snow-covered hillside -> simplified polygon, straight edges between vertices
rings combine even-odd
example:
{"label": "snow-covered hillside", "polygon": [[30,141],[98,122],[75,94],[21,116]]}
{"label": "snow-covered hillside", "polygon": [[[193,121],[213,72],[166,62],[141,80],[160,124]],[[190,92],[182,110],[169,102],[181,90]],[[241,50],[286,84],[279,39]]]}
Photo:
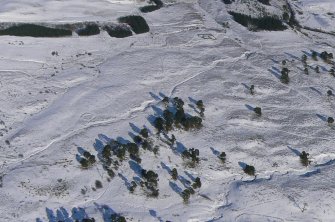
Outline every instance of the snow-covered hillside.
{"label": "snow-covered hillside", "polygon": [[[93,218],[97,221],[110,221],[110,214],[120,214],[130,221],[184,221],[333,221],[335,217],[334,201],[335,197],[334,172],[335,164],[334,139],[335,125],[326,123],[329,117],[334,117],[335,97],[327,95],[329,90],[335,93],[335,77],[330,74],[333,64],[312,56],[313,51],[334,53],[335,39],[331,34],[289,28],[283,31],[266,31],[252,32],[234,21],[228,11],[232,9],[245,12],[244,1],[238,1],[231,5],[224,4],[221,0],[177,0],[163,1],[164,7],[149,13],[143,13],[138,9],[150,3],[143,1],[78,1],[74,0],[60,1],[4,1],[0,7],[0,17],[2,22],[80,22],[84,21],[113,22],[123,15],[142,15],[150,27],[149,32],[124,38],[111,38],[104,30],[98,35],[86,37],[43,38],[0,36],[0,151],[0,221],[52,221],[81,221],[85,218]],[[164,96],[171,98],[178,97],[184,101],[184,110],[191,115],[201,117],[195,103],[200,99],[206,105],[201,128],[188,131],[176,128],[165,135],[158,135],[152,121],[165,110]],[[131,140],[143,128],[148,128],[150,141],[159,148],[158,154],[140,148],[141,163],[137,164],[128,154],[118,168],[112,168],[116,175],[111,179],[101,161],[101,151],[112,139],[124,144]],[[300,7],[306,17],[295,16],[302,25],[314,27],[307,16],[325,16],[333,4],[333,0],[313,1],[289,1],[295,9]],[[140,169],[152,170],[158,174],[159,197],[148,197],[139,184],[133,193],[129,191],[131,183],[143,180]],[[187,148],[199,149],[199,162],[192,168],[180,152]],[[96,156],[96,163],[84,170],[78,160],[84,149]],[[188,203],[183,203],[182,191],[189,187],[198,176],[203,184],[191,195]],[[271,0],[268,10],[280,15],[280,1]],[[328,24],[323,25],[324,31],[334,32],[334,18],[327,17]],[[285,84],[281,78],[283,67],[289,70],[289,83]],[[299,156],[303,151],[308,152],[310,164],[303,164]],[[246,174],[243,170],[246,164],[255,167],[255,176]],[[170,175],[174,167],[180,176],[174,181]],[[177,140],[172,147],[167,144],[173,133]],[[261,117],[253,112],[255,106],[262,109]],[[222,152],[226,153],[225,163],[217,157]],[[307,56],[306,66],[302,61],[303,54]],[[254,94],[250,93],[250,86],[254,84]]]}

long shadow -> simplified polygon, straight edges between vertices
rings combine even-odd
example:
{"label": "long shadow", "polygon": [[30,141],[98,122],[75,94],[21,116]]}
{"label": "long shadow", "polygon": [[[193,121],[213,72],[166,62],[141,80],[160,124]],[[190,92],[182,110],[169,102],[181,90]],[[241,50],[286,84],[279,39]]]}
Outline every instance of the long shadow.
{"label": "long shadow", "polygon": [[244,83],[240,83],[248,90],[250,90],[250,87]]}
{"label": "long shadow", "polygon": [[128,162],[130,167],[134,172],[135,174],[141,178],[142,178],[142,168],[139,164],[132,160],[129,160]]}
{"label": "long shadow", "polygon": [[147,118],[148,122],[154,127],[155,127],[154,122],[156,120],[157,116],[151,115],[150,114]]}
{"label": "long shadow", "polygon": [[272,69],[268,69],[268,71],[272,74],[278,79],[280,79],[281,75],[273,70]]}
{"label": "long shadow", "polygon": [[186,147],[180,142],[176,142],[176,147],[175,151],[178,152],[176,153],[180,155],[181,154],[186,150]]}
{"label": "long shadow", "polygon": [[162,168],[168,172],[170,175],[172,171],[170,167],[165,164],[166,163],[161,162],[161,164]]}
{"label": "long shadow", "polygon": [[98,134],[98,138],[105,143],[107,143],[107,144],[111,142],[113,139],[103,134]]}
{"label": "long shadow", "polygon": [[149,92],[150,96],[154,99],[158,101],[159,101],[163,100],[157,95],[152,92]]}
{"label": "long shadow", "polygon": [[245,106],[248,110],[253,111],[254,111],[254,107],[251,106],[247,104],[245,104]]}
{"label": "long shadow", "polygon": [[272,70],[273,70],[278,73],[282,73],[281,72],[277,67],[272,66]]}
{"label": "long shadow", "polygon": [[287,146],[289,150],[290,149],[295,155],[300,156],[301,154],[301,152],[296,149],[293,148],[289,146]]}
{"label": "long shadow", "polygon": [[95,144],[94,142],[93,146],[98,153],[100,154],[102,151],[104,147],[104,145],[102,141],[98,139],[95,139]]}
{"label": "long shadow", "polygon": [[164,93],[160,92],[159,91],[159,95],[162,99],[163,98],[167,97]]}
{"label": "long shadow", "polygon": [[151,107],[155,113],[155,114],[159,116],[163,116],[163,110],[158,107],[154,105],[151,106]]}
{"label": "long shadow", "polygon": [[314,91],[320,95],[322,95],[322,93],[320,91],[313,87],[310,87],[310,89]]}
{"label": "long shadow", "polygon": [[131,185],[127,178],[125,177],[120,173],[118,173],[118,176],[124,181],[125,185],[127,187],[128,191]]}
{"label": "long shadow", "polygon": [[194,104],[198,103],[196,102],[198,101],[192,98],[193,97],[188,97],[189,101]]}
{"label": "long shadow", "polygon": [[188,180],[184,177],[180,175],[179,174],[178,179],[184,186],[185,187],[189,187],[191,183],[192,182]]}
{"label": "long shadow", "polygon": [[327,122],[327,117],[325,115],[317,114],[315,115],[322,120],[322,121]]}
{"label": "long shadow", "polygon": [[130,141],[126,139],[125,139],[122,137],[118,137],[116,138],[117,142],[118,142],[122,144],[126,144],[131,142]]}
{"label": "long shadow", "polygon": [[219,156],[220,154],[220,152],[212,147],[210,147],[210,148],[212,152],[215,156]]}
{"label": "long shadow", "polygon": [[49,221],[50,222],[58,222],[56,216],[55,216],[53,211],[51,209],[47,208],[46,207],[46,211],[47,217]]}
{"label": "long shadow", "polygon": [[85,149],[81,147],[77,147],[78,153],[81,155],[85,154],[83,153],[87,151]]}
{"label": "long shadow", "polygon": [[181,194],[183,190],[175,183],[171,181],[169,181],[169,185],[172,189],[174,191],[178,194],[181,195]]}
{"label": "long shadow", "polygon": [[304,50],[302,50],[303,53],[310,57],[312,56],[312,52],[308,52]]}
{"label": "long shadow", "polygon": [[238,162],[239,166],[244,170],[246,168],[247,164],[243,162]]}
{"label": "long shadow", "polygon": [[149,209],[149,213],[152,217],[156,218],[159,222],[164,222],[161,217],[158,216],[156,211],[152,209],[150,211]]}
{"label": "long shadow", "polygon": [[184,171],[185,175],[186,175],[193,181],[195,181],[195,177],[188,172],[186,171]]}
{"label": "long shadow", "polygon": [[112,214],[116,214],[116,212],[111,208],[107,205],[101,205],[97,203],[94,203],[94,204],[100,213],[102,214],[104,222],[110,222],[111,220],[111,216]]}
{"label": "long shadow", "polygon": [[279,64],[279,61],[275,60],[276,59],[271,58],[271,61],[275,63],[275,64]]}
{"label": "long shadow", "polygon": [[133,133],[131,132],[128,132],[129,137],[133,139],[135,138],[133,137],[137,136]]}
{"label": "long shadow", "polygon": [[87,219],[89,218],[84,208],[80,208],[81,207],[77,208],[72,208],[71,213],[72,211],[72,218],[76,221],[82,221],[83,219]]}
{"label": "long shadow", "polygon": [[284,54],[285,54],[294,59],[299,60],[300,60],[300,58],[290,53],[285,52]]}
{"label": "long shadow", "polygon": [[140,133],[141,129],[134,124],[133,123],[129,123],[130,126],[132,130],[136,133]]}

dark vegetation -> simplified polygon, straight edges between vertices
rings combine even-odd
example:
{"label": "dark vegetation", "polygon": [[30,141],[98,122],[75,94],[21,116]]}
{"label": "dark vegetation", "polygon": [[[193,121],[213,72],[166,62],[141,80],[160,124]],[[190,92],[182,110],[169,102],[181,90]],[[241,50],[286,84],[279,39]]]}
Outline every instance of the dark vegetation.
{"label": "dark vegetation", "polygon": [[76,33],[80,36],[87,36],[96,35],[100,34],[100,29],[98,25],[96,24],[89,24],[87,25],[83,28],[76,30]]}
{"label": "dark vegetation", "polygon": [[127,25],[121,24],[123,25],[117,25],[105,26],[104,28],[107,33],[112,37],[119,38],[123,38],[127,37],[132,36],[132,32],[130,27]]}
{"label": "dark vegetation", "polygon": [[70,36],[72,35],[72,31],[67,29],[53,28],[51,28],[39,25],[29,24],[20,24],[1,30],[0,31],[0,35],[22,36],[39,37],[63,37]]}
{"label": "dark vegetation", "polygon": [[150,3],[154,3],[151,5],[145,6],[140,8],[140,11],[144,13],[146,13],[154,11],[160,9],[162,6],[163,8],[163,2],[160,0],[150,0]]}
{"label": "dark vegetation", "polygon": [[230,15],[232,15],[234,20],[245,27],[252,31],[268,30],[269,31],[281,31],[287,29],[287,27],[283,24],[281,20],[275,17],[266,16],[259,18],[254,18],[248,15],[246,15],[239,13],[233,12],[229,12]]}
{"label": "dark vegetation", "polygon": [[140,16],[132,15],[130,16],[121,17],[117,20],[121,23],[124,23],[129,25],[136,34],[139,34],[148,32],[150,30],[148,25],[144,18]]}
{"label": "dark vegetation", "polygon": [[270,0],[259,0],[257,1],[265,5],[270,5]]}
{"label": "dark vegetation", "polygon": [[303,166],[308,166],[311,162],[308,157],[309,155],[310,154],[305,152],[305,151],[301,151],[303,152],[298,156],[300,156],[300,160]]}
{"label": "dark vegetation", "polygon": [[244,170],[245,173],[249,175],[254,176],[255,174],[255,167],[247,164],[246,165],[243,170]]}

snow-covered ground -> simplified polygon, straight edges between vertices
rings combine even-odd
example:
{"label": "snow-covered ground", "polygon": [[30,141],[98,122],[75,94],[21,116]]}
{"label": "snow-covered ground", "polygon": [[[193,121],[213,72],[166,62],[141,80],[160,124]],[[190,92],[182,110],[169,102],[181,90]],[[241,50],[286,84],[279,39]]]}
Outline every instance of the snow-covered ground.
{"label": "snow-covered ground", "polygon": [[[168,6],[147,14],[141,14],[147,21],[151,29],[148,33],[121,39],[111,38],[106,32],[90,37],[40,38],[0,36],[0,79],[0,171],[2,175],[0,193],[0,221],[73,221],[85,214],[104,222],[103,215],[113,211],[123,215],[130,221],[306,221],[331,221],[335,218],[334,151],[334,129],[323,120],[329,116],[334,116],[335,98],[327,96],[327,90],[334,90],[335,78],[328,74],[330,64],[308,58],[308,64],[313,67],[320,65],[320,74],[310,69],[309,75],[305,75],[300,58],[305,53],[310,56],[310,50],[334,52],[335,41],[333,36],[306,31],[308,36],[289,29],[281,32],[250,32],[232,20],[221,1],[200,0],[196,1],[169,1]],[[195,168],[186,167],[180,155],[158,140],[160,151],[156,157],[149,151],[141,150],[142,168],[151,169],[159,174],[159,198],[148,198],[139,188],[131,195],[126,184],[138,176],[129,159],[123,162],[111,182],[99,163],[86,170],[81,169],[76,157],[79,146],[96,155],[96,150],[107,142],[108,138],[130,140],[136,129],[145,126],[156,133],[148,119],[162,108],[162,95],[183,98],[187,112],[197,115],[189,105],[195,100],[203,100],[206,107],[203,128],[195,131],[173,131],[179,145],[200,150],[200,164]],[[147,3],[138,1],[7,1],[0,6],[1,21],[104,21],[131,14],[140,14],[138,8]],[[179,192],[185,189],[185,180],[191,180],[200,176],[203,185],[190,199],[189,204],[184,204]],[[288,61],[287,67],[291,70],[289,85],[284,84],[278,79],[284,58]],[[310,153],[312,162],[307,168],[300,163],[298,153],[304,151]],[[240,166],[245,163],[256,167],[256,178],[246,175]],[[181,177],[174,182],[167,171],[176,167]],[[224,165],[214,153],[226,151],[227,160]],[[256,106],[262,107],[262,116],[258,117],[249,109]],[[102,189],[92,190],[97,179],[102,181]],[[325,1],[315,2],[315,7],[328,7]],[[248,88],[255,84],[255,94],[251,95]],[[229,29],[220,23],[229,21]],[[53,56],[52,51],[57,51],[59,56]],[[81,212],[70,215],[81,207]],[[211,37],[204,40],[204,34]]]}
{"label": "snow-covered ground", "polygon": [[331,0],[321,0],[317,1],[311,0],[300,0],[295,3],[301,13],[297,13],[297,17],[302,24],[303,25],[313,28],[328,31],[335,32],[335,1]]}

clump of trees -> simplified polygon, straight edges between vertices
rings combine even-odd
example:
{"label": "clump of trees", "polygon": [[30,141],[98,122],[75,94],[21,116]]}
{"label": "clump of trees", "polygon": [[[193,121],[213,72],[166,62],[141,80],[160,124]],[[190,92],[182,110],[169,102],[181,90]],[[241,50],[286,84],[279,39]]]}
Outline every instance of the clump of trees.
{"label": "clump of trees", "polygon": [[303,152],[299,155],[300,157],[300,162],[301,162],[303,166],[308,166],[311,162],[308,157],[310,154],[305,152],[306,151],[301,151]]}
{"label": "clump of trees", "polygon": [[329,52],[325,51],[321,53],[320,54],[320,58],[324,60],[325,62],[330,63],[333,58],[333,54],[331,53],[327,53]]}
{"label": "clump of trees", "polygon": [[182,157],[185,158],[192,160],[192,162],[199,162],[199,150],[197,149],[192,148],[188,149],[185,149],[182,153]]}
{"label": "clump of trees", "polygon": [[333,94],[332,90],[328,90],[327,93],[328,96],[332,96]]}
{"label": "clump of trees", "polygon": [[86,169],[90,167],[94,164],[96,163],[96,159],[94,155],[93,155],[89,152],[88,151],[84,151],[84,153],[82,155],[80,160],[79,161],[80,165],[81,163],[82,168]]}
{"label": "clump of trees", "polygon": [[[202,118],[185,113],[184,108],[184,102],[181,98],[177,97],[173,98],[172,100],[165,96],[162,101],[165,106],[165,110],[163,111],[163,115],[156,117],[153,123],[158,133],[164,132],[168,133],[170,131],[174,129],[174,127],[181,128],[185,130],[197,129],[202,126]],[[197,106],[200,111],[200,115],[203,116],[205,109],[202,100],[197,101]],[[172,107],[169,107],[169,103],[173,105]]]}
{"label": "clump of trees", "polygon": [[110,218],[111,222],[127,222],[125,217],[115,213],[112,213]]}
{"label": "clump of trees", "polygon": [[155,197],[156,197],[159,195],[158,182],[159,181],[158,174],[151,170],[148,170],[142,169],[141,173],[142,177],[144,180],[144,182],[142,181],[141,185],[145,187],[147,192],[148,192],[148,196]]}
{"label": "clump of trees", "polygon": [[192,185],[184,190],[182,191],[181,195],[185,204],[187,204],[189,201],[190,196],[194,194],[195,194],[195,189],[196,189],[200,188],[202,184],[201,185],[201,181],[199,177],[197,177],[194,181]]}

